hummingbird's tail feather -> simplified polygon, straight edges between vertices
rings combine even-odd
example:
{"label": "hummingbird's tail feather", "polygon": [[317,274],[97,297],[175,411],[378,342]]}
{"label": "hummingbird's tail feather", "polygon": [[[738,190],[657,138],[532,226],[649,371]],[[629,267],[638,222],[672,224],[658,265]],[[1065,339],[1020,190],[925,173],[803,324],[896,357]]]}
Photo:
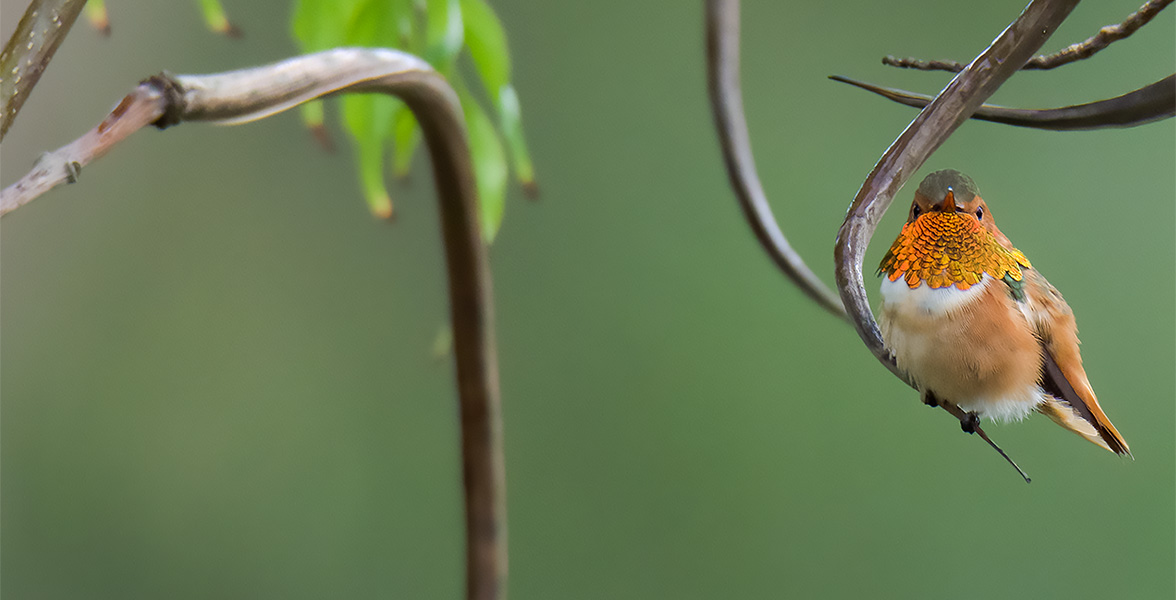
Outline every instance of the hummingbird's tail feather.
{"label": "hummingbird's tail feather", "polygon": [[1108,450],[1120,455],[1132,456],[1126,442],[1094,399],[1092,390],[1087,389],[1091,397],[1090,403],[1077,392],[1063,374],[1052,356],[1047,350],[1044,355],[1042,386],[1048,395],[1046,401],[1037,407],[1037,410],[1065,428]]}
{"label": "hummingbird's tail feather", "polygon": [[1131,456],[1129,447],[1102,409],[1082,367],[1076,323],[1072,311],[1057,290],[1036,270],[1029,269],[1024,272],[1027,302],[1024,311],[1041,343],[1042,364],[1039,384],[1051,399],[1038,406],[1038,411],[1048,416],[1058,424],[1117,454]]}

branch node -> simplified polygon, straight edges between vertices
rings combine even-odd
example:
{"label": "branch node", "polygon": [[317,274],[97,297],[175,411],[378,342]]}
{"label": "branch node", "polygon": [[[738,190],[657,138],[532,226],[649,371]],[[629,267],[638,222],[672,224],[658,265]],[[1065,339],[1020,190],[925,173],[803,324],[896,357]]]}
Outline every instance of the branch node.
{"label": "branch node", "polygon": [[71,184],[75,183],[79,180],[82,167],[81,163],[77,161],[68,161],[65,165],[67,183]]}
{"label": "branch node", "polygon": [[184,88],[170,73],[164,71],[159,74],[146,78],[139,84],[149,86],[160,93],[164,99],[164,113],[152,125],[162,130],[182,122],[185,111]]}

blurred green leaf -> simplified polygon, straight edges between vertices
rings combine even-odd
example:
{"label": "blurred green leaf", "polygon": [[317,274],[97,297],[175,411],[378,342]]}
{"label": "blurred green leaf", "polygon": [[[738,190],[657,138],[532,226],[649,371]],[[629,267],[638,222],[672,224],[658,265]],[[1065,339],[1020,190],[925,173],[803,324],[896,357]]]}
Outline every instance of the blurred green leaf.
{"label": "blurred green leaf", "polygon": [[324,105],[322,100],[317,100],[304,103],[299,107],[302,120],[304,124],[311,133],[315,140],[328,152],[333,152],[335,147],[330,133],[325,124]]}
{"label": "blurred green leaf", "polygon": [[[296,0],[292,21],[292,31],[304,51],[311,52],[343,45],[398,48],[421,56],[451,81],[462,100],[480,197],[479,214],[486,241],[493,239],[504,214],[505,189],[511,164],[528,193],[534,190],[533,166],[525,143],[517,94],[510,84],[510,62],[505,31],[495,12],[485,0]],[[374,213],[385,217],[392,209],[380,165],[390,163],[395,178],[407,177],[422,137],[416,119],[402,103],[393,99],[375,100],[344,97],[341,114],[356,149],[362,189]],[[493,110],[488,113],[464,85],[456,67],[463,47],[467,47],[480,83]],[[323,125],[323,108],[318,102],[302,108],[303,119],[321,142],[330,145]],[[385,161],[390,146],[392,157]]]}
{"label": "blurred green leaf", "polygon": [[320,99],[316,101],[306,102],[299,107],[304,122],[309,126],[322,126],[325,119],[323,103]]}
{"label": "blurred green leaf", "polygon": [[489,98],[496,98],[503,86],[508,84],[510,75],[509,58],[505,33],[497,16],[484,0],[459,0],[463,16],[466,43]]}
{"label": "blurred green leaf", "polygon": [[242,34],[240,30],[230,22],[219,0],[201,0],[200,3],[203,17],[207,25],[212,31],[232,37],[240,37]]}
{"label": "blurred green leaf", "polygon": [[104,35],[109,35],[111,31],[109,17],[104,0],[89,0],[83,9],[85,17],[94,28]]}
{"label": "blurred green leaf", "polygon": [[465,40],[462,12],[459,0],[427,0],[426,50],[423,57],[440,72],[448,77],[452,74],[453,66]]}
{"label": "blurred green leaf", "polygon": [[386,96],[373,94],[351,95],[343,97],[344,121],[353,138],[358,156],[358,166],[363,192],[373,215],[383,218],[390,218],[393,213],[392,201],[384,183],[384,140],[390,121],[390,117],[398,101]]}
{"label": "blurred green leaf", "polygon": [[481,221],[483,237],[487,244],[492,243],[502,222],[505,205],[505,189],[508,178],[508,170],[505,152],[492,121],[478,103],[462,87],[458,87],[459,97],[461,101],[468,129],[471,152],[474,163],[479,200],[479,216]]}
{"label": "blurred green leaf", "polygon": [[513,86],[508,84],[502,88],[498,96],[498,107],[502,132],[510,151],[512,160],[519,180],[529,193],[534,193],[535,186],[532,162],[527,149],[521,123],[521,112],[518,98]]}
{"label": "blurred green leaf", "polygon": [[399,36],[402,32],[402,23],[406,14],[411,16],[411,3],[407,0],[361,0],[348,23],[345,39],[347,44],[372,47],[402,47]]}
{"label": "blurred green leaf", "polygon": [[[359,3],[358,0],[295,0],[291,25],[294,36],[303,52],[315,52],[345,44],[347,37],[348,26]],[[300,108],[300,114],[304,123],[322,143],[329,142],[329,136],[325,133],[323,104],[321,100],[303,104]]]}
{"label": "blurred green leaf", "polygon": [[415,151],[421,139],[417,122],[411,111],[402,104],[395,112],[392,119],[393,159],[393,172],[394,176],[401,179],[408,176]]}
{"label": "blurred green leaf", "polygon": [[510,72],[509,54],[504,30],[497,16],[484,0],[460,0],[465,17],[466,41],[487,95],[495,105],[501,130],[510,151],[510,156],[519,180],[529,192],[534,192],[534,181],[533,166],[527,150],[522,128],[519,103],[516,92],[509,82]]}
{"label": "blurred green leaf", "polygon": [[315,52],[344,44],[347,39],[348,27],[359,4],[359,0],[296,0],[294,8],[292,22],[292,29],[296,40],[300,42],[303,52]]}

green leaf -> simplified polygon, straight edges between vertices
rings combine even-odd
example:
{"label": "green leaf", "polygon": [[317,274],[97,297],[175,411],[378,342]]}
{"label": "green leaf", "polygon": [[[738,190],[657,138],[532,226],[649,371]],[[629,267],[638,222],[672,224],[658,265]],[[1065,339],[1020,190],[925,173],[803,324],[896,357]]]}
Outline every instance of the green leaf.
{"label": "green leaf", "polygon": [[407,0],[361,0],[347,26],[346,44],[373,47],[382,46],[403,47],[399,38],[403,21],[411,18],[412,4]]}
{"label": "green leaf", "polygon": [[484,0],[460,0],[465,22],[466,41],[487,95],[494,104],[503,136],[510,151],[510,157],[519,180],[530,193],[534,193],[534,180],[533,165],[525,143],[517,94],[509,82],[510,75],[509,54],[504,30],[497,16]]}
{"label": "green leaf", "polygon": [[[505,206],[505,189],[511,166],[528,192],[533,189],[533,166],[525,143],[517,94],[510,84],[510,62],[504,27],[486,0],[296,0],[291,26],[304,51],[316,51],[341,45],[394,47],[423,56],[458,89],[463,106],[479,194],[479,218],[485,240],[492,240],[501,225]],[[407,175],[422,138],[416,119],[404,105],[392,99],[344,97],[340,113],[355,146],[363,191],[376,214],[388,214],[390,207],[382,170],[387,167],[386,153],[391,144],[393,173],[399,178]],[[490,106],[489,112],[467,91],[455,66],[464,44],[469,49],[475,72]],[[303,117],[324,140],[322,105],[317,102],[303,109]]]}
{"label": "green leaf", "polygon": [[292,28],[295,37],[300,43],[303,52],[316,52],[344,44],[348,36],[348,27],[359,4],[359,0],[297,0],[293,11]]}
{"label": "green leaf", "polygon": [[[385,151],[392,127],[394,113],[404,105],[399,101],[384,95],[366,95],[357,97],[349,95],[344,98],[342,111],[345,123],[354,140],[359,157],[361,184],[372,212],[379,217],[391,217],[392,206],[384,183]],[[346,43],[363,46],[398,46],[402,35],[411,35],[412,3],[408,0],[361,0],[348,23]]]}
{"label": "green leaf", "polygon": [[465,40],[461,6],[459,0],[426,0],[427,15],[425,59],[439,72],[447,77],[451,75],[453,66]]}
{"label": "green leaf", "polygon": [[483,239],[490,245],[496,235],[503,219],[505,204],[505,190],[508,177],[508,171],[505,153],[493,123],[482,108],[468,93],[459,88],[458,92],[467,124],[472,158],[477,182],[479,218],[481,222]]}
{"label": "green leaf", "polygon": [[358,166],[362,189],[373,215],[383,218],[390,218],[393,213],[392,202],[384,183],[384,157],[385,137],[390,124],[390,116],[400,102],[387,96],[371,94],[357,95],[353,94],[343,97],[343,107],[344,121],[353,138],[358,156]]}
{"label": "green leaf", "polygon": [[498,107],[502,132],[511,154],[511,158],[519,181],[530,193],[534,193],[535,184],[534,179],[533,166],[526,145],[522,128],[520,107],[518,98],[513,86],[508,84],[502,88],[498,96]]}
{"label": "green leaf", "polygon": [[111,31],[109,17],[104,0],[89,0],[83,8],[84,14],[91,25],[94,28],[104,35],[109,35]]}
{"label": "green leaf", "polygon": [[323,103],[320,99],[304,103],[299,107],[302,118],[305,125],[310,128],[323,126],[325,118]]}
{"label": "green leaf", "polygon": [[504,30],[497,16],[489,5],[483,0],[460,0],[465,30],[465,40],[488,96],[493,99],[497,98],[502,87],[508,84],[510,77],[509,55]]}
{"label": "green leaf", "polygon": [[392,119],[393,158],[393,172],[395,177],[403,179],[408,176],[411,166],[413,157],[421,139],[417,122],[411,111],[407,106],[402,105],[395,112]]}
{"label": "green leaf", "polygon": [[214,32],[227,35],[230,37],[241,37],[241,32],[228,19],[226,14],[219,0],[200,0],[203,17],[208,27]]}
{"label": "green leaf", "polygon": [[322,100],[317,100],[304,103],[299,107],[299,111],[304,124],[313,137],[325,151],[334,152],[334,142],[328,129],[325,124],[324,105]]}

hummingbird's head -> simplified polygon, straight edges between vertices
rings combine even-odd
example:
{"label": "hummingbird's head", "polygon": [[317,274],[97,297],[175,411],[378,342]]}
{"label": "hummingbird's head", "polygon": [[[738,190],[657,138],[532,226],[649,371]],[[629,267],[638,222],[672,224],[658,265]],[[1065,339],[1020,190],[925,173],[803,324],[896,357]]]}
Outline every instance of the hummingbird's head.
{"label": "hummingbird's head", "polygon": [[1012,244],[997,227],[985,201],[979,194],[976,184],[969,176],[952,169],[945,169],[929,174],[920,184],[916,191],[908,216],[908,223],[913,222],[922,214],[955,212],[974,217],[978,222],[1004,246],[1011,248]]}
{"label": "hummingbird's head", "polygon": [[879,267],[879,272],[894,281],[901,277],[913,288],[925,283],[934,288],[953,286],[965,290],[982,280],[984,273],[1001,280],[1008,273],[1018,282],[1021,278],[1020,268],[1031,266],[1027,260],[997,228],[994,220],[971,178],[955,170],[941,170],[928,175],[918,187],[910,209],[907,223]]}

